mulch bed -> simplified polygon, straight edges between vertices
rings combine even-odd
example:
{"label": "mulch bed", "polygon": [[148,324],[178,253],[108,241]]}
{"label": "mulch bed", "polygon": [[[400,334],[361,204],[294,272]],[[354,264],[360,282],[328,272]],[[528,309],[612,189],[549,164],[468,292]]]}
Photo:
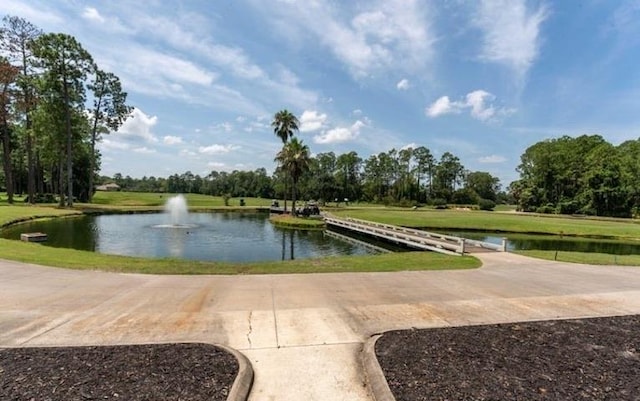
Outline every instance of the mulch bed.
{"label": "mulch bed", "polygon": [[640,400],[640,315],[619,317],[551,321],[433,329],[396,331],[386,333],[376,342],[376,354],[391,390],[397,401],[474,400]]}
{"label": "mulch bed", "polygon": [[225,400],[239,370],[238,362],[234,356],[214,346],[205,344],[160,344],[154,345],[97,346],[85,347],[33,348],[0,348],[0,400],[45,400],[49,401],[88,400],[181,400]]}

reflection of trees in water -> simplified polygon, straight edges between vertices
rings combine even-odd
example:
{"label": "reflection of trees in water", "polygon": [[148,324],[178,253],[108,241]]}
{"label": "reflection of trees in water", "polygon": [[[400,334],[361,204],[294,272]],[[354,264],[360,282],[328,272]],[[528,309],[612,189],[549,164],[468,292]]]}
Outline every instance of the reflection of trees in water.
{"label": "reflection of trees in water", "polygon": [[516,250],[548,250],[567,251],[591,253],[603,253],[624,255],[627,254],[640,254],[640,245],[607,241],[564,239],[543,239],[527,238],[525,239],[509,239],[510,248]]}
{"label": "reflection of trees in water", "polygon": [[501,243],[502,238],[506,236],[508,250],[516,251],[521,250],[537,250],[574,252],[595,253],[603,253],[623,255],[630,254],[640,254],[640,244],[622,242],[611,240],[560,236],[546,235],[510,234],[499,234],[475,232],[468,232],[452,230],[440,233],[476,240],[483,241],[497,244]]}
{"label": "reflection of trees in water", "polygon": [[289,239],[289,260],[295,260],[295,251],[294,253],[295,245],[294,237],[297,231],[293,230],[287,230],[281,229],[282,233],[282,247],[281,258],[283,261],[286,260],[286,250],[287,236]]}

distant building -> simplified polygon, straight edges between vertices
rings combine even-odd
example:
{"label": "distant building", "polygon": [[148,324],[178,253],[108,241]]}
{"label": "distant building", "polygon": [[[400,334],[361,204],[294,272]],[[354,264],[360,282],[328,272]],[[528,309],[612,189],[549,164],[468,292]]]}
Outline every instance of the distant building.
{"label": "distant building", "polygon": [[114,183],[108,183],[108,184],[97,186],[96,189],[98,191],[118,191],[120,190],[120,186]]}

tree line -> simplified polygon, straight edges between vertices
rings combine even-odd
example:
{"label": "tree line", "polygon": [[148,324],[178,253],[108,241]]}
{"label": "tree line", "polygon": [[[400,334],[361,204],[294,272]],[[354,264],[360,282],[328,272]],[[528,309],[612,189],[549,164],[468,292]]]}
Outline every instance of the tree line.
{"label": "tree line", "polygon": [[575,138],[564,136],[539,142],[529,147],[521,157],[521,162],[517,169],[520,174],[520,179],[511,183],[509,189],[520,210],[547,213],[578,214],[617,217],[629,217],[640,214],[640,140],[629,140],[617,146],[612,145],[599,135],[583,135]]}
{"label": "tree line", "polygon": [[[464,168],[459,158],[447,151],[437,160],[428,148],[421,146],[414,148],[393,149],[363,159],[355,151],[339,154],[328,152],[311,156],[309,148],[295,136],[299,123],[297,118],[286,109],[275,113],[272,123],[274,133],[282,142],[282,148],[274,157],[278,167],[270,177],[263,167],[254,171],[212,172],[204,177],[188,172],[172,175],[167,178],[145,177],[137,179],[116,174],[112,180],[124,190],[135,191],[197,193],[220,196],[241,197],[256,197],[286,199],[291,199],[293,210],[298,199],[315,200],[328,202],[365,201],[404,206],[429,203],[439,205],[450,203],[471,205],[480,204],[486,208],[492,208],[496,202],[505,202],[507,195],[500,190],[499,179],[486,172],[472,172]],[[103,177],[105,183],[109,177]]]}
{"label": "tree line", "polygon": [[60,206],[72,206],[75,199],[91,202],[95,177],[100,167],[100,157],[95,145],[102,135],[116,130],[130,114],[132,108],[126,104],[127,93],[123,91],[119,78],[112,73],[101,70],[92,57],[73,36],[60,33],[45,33],[33,24],[19,17],[5,15],[0,31],[0,137],[2,141],[3,169],[3,181],[9,203],[13,202],[14,193],[26,193],[28,202],[35,203],[47,194],[58,194]]}

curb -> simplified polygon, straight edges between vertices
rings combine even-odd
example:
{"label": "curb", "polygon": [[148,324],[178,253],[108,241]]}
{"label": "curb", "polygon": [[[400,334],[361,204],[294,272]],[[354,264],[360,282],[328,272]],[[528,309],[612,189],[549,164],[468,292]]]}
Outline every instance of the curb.
{"label": "curb", "polygon": [[220,344],[211,344],[230,353],[238,360],[239,370],[236,379],[235,379],[227,397],[227,401],[247,401],[253,383],[254,375],[253,369],[249,360],[245,355],[234,349]]}
{"label": "curb", "polygon": [[362,363],[366,382],[375,401],[396,401],[396,400],[392,393],[384,376],[382,369],[379,364],[375,352],[375,345],[378,339],[382,337],[382,333],[371,337],[364,344],[362,352]]}

